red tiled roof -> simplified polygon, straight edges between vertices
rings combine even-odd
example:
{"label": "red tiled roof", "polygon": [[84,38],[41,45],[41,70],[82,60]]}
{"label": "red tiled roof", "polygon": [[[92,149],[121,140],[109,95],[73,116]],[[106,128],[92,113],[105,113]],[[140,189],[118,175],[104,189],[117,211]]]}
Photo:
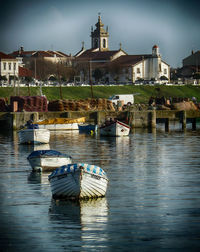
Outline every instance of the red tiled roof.
{"label": "red tiled roof", "polygon": [[22,77],[33,77],[33,72],[30,70],[26,68],[22,67],[19,66],[19,76]]}
{"label": "red tiled roof", "polygon": [[54,57],[55,54],[56,56],[57,57],[70,57],[64,53],[63,53],[59,51],[49,51],[51,50],[45,51],[35,51],[37,50],[33,51],[23,51],[17,50],[19,51],[15,51],[10,54],[8,54],[14,57],[20,56],[23,57],[28,57],[26,56],[32,57],[36,56],[47,57]]}
{"label": "red tiled roof", "polygon": [[17,50],[19,51],[15,51],[8,55],[10,55],[14,57],[18,57],[19,56],[23,57],[30,56],[37,51],[23,51]]}
{"label": "red tiled roof", "polygon": [[15,59],[13,57],[2,52],[0,52],[0,59]]}

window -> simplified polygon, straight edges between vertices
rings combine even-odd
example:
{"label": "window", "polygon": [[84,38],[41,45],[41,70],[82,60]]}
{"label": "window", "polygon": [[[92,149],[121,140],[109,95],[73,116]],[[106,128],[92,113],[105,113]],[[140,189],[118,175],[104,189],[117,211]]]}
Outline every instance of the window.
{"label": "window", "polygon": [[164,72],[164,74],[167,74],[167,69],[165,67]]}
{"label": "window", "polygon": [[95,39],[95,46],[93,47],[98,48],[98,39]]}
{"label": "window", "polygon": [[6,70],[6,62],[4,62],[3,65],[3,69]]}
{"label": "window", "polygon": [[16,63],[13,64],[13,69],[16,70]]}
{"label": "window", "polygon": [[140,68],[137,68],[137,73],[140,73]]}
{"label": "window", "polygon": [[11,70],[11,63],[9,63],[9,70]]}
{"label": "window", "polygon": [[106,39],[103,39],[103,48],[106,48]]}

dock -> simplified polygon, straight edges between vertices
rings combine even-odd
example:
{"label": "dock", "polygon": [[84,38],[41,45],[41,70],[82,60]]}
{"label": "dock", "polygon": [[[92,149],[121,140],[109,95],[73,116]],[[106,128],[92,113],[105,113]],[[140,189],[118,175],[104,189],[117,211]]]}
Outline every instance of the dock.
{"label": "dock", "polygon": [[185,130],[187,122],[192,123],[192,129],[195,130],[196,128],[197,119],[200,118],[200,111],[198,110],[185,111],[167,110],[145,110],[143,111],[118,111],[114,112],[108,111],[79,111],[57,112],[0,112],[0,129],[13,130],[19,130],[29,120],[36,122],[40,120],[48,119],[53,118],[73,118],[86,117],[86,122],[101,125],[106,119],[111,118],[117,118],[120,120],[124,120],[133,128],[156,128],[156,123],[164,123],[165,127],[165,131],[170,131],[170,123],[176,121],[182,123],[182,129]]}

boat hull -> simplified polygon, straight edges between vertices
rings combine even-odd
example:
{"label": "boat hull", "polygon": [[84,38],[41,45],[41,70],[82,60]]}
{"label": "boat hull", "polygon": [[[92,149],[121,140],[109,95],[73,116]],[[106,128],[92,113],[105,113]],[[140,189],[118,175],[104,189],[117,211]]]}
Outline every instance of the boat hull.
{"label": "boat hull", "polygon": [[[98,170],[99,167],[89,165],[85,164],[83,165],[77,166],[77,169],[72,169],[69,167],[75,165],[73,164],[67,166],[63,166],[54,172],[55,174],[57,171],[57,175],[49,175],[49,179],[51,186],[52,194],[53,198],[57,199],[59,198],[72,199],[95,198],[100,197],[104,197],[106,193],[108,181],[107,177],[105,175],[101,176],[99,173],[105,174],[103,170],[100,168],[99,172],[93,173],[92,169]],[[88,171],[88,167],[90,167],[90,171]]]}
{"label": "boat hull", "polygon": [[19,140],[20,144],[44,144],[49,143],[50,137],[50,131],[46,129],[23,129],[18,132]]}
{"label": "boat hull", "polygon": [[58,118],[48,119],[41,121],[37,122],[39,129],[59,130],[78,130],[78,124],[81,124],[85,122],[85,117],[80,117],[82,118]]}
{"label": "boat hull", "polygon": [[76,130],[80,129],[78,127],[78,123],[69,123],[65,124],[47,124],[39,125],[39,129],[43,129],[54,130]]}
{"label": "boat hull", "polygon": [[57,168],[64,165],[72,163],[72,159],[69,157],[31,157],[33,158],[29,158],[28,160],[31,166],[33,171],[44,171],[42,172],[48,171],[52,171]]}
{"label": "boat hull", "polygon": [[113,122],[108,125],[107,125],[100,127],[100,135],[105,136],[125,136],[129,135],[130,131],[130,126],[126,124],[119,121],[115,121],[117,122]]}

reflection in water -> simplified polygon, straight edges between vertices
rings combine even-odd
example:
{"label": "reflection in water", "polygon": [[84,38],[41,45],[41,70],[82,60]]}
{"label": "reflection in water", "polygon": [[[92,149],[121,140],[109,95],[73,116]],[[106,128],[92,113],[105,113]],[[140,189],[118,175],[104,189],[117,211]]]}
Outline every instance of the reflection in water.
{"label": "reflection in water", "polygon": [[[96,247],[93,242],[96,241],[102,242],[107,240],[106,229],[108,217],[108,209],[107,202],[106,198],[98,198],[100,199],[95,199],[75,201],[58,201],[52,200],[49,210],[49,217],[52,225],[56,224],[56,226],[61,224],[61,228],[66,229],[70,228],[74,230],[78,228],[82,232],[74,232],[73,230],[73,235],[81,236],[77,239],[81,240],[82,247],[87,249]],[[70,234],[66,234],[66,240],[68,235]],[[59,237],[56,238],[59,239]]]}
{"label": "reflection in water", "polygon": [[48,176],[51,174],[47,172],[33,172],[32,170],[28,176],[28,182],[31,184],[41,184],[46,185],[48,184],[49,186]]}
{"label": "reflection in water", "polygon": [[106,197],[95,201],[68,202],[52,200],[52,195],[48,179],[48,173],[32,173],[31,168],[26,159],[32,150],[30,146],[19,145],[17,139],[11,135],[0,135],[0,190],[0,242],[1,250],[6,251],[62,251],[150,251],[198,251],[199,245],[200,200],[199,196],[200,188],[200,161],[199,148],[200,136],[199,131],[173,132],[166,133],[157,131],[151,132],[147,130],[135,129],[133,134],[125,138],[103,138],[99,136],[81,135],[77,132],[54,132],[50,141],[50,148],[71,155],[75,161],[99,165],[107,172],[109,183]]}

